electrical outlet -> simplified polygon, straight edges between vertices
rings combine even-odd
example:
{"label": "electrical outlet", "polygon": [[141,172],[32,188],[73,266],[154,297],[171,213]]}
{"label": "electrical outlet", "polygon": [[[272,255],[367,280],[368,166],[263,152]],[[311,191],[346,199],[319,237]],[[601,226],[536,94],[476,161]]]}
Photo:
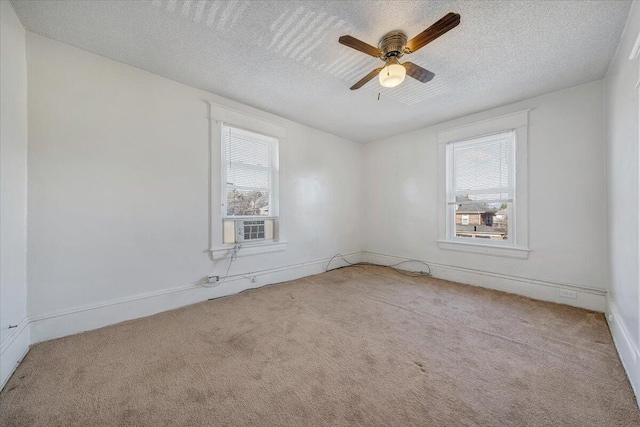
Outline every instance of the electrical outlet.
{"label": "electrical outlet", "polygon": [[566,298],[577,299],[577,293],[576,291],[564,290],[560,290],[560,296]]}
{"label": "electrical outlet", "polygon": [[220,280],[220,276],[216,276],[218,275],[214,276],[208,276],[208,283],[216,283]]}

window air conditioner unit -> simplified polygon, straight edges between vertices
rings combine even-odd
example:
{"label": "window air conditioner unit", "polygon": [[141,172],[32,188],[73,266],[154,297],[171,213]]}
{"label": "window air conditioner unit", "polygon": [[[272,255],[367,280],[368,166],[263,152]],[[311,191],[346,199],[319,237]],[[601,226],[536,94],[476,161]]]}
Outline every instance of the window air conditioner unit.
{"label": "window air conditioner unit", "polygon": [[265,239],[265,220],[235,220],[236,238],[236,242],[257,241]]}
{"label": "window air conditioner unit", "polygon": [[223,220],[223,242],[226,244],[250,242],[271,241],[277,241],[277,220],[274,218],[246,218],[244,219],[231,218]]}

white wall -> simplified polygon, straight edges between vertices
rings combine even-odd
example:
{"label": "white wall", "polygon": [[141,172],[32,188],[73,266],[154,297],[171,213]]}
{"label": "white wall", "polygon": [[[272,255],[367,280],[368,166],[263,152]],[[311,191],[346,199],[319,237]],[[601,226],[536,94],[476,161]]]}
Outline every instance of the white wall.
{"label": "white wall", "polygon": [[[257,284],[244,279],[210,289],[194,288],[206,274],[224,275],[229,260],[213,262],[209,257],[209,147],[207,99],[263,117],[286,127],[287,138],[281,149],[280,212],[289,246],[285,252],[238,258],[231,268],[230,275],[302,264],[322,260],[338,253],[360,252],[362,244],[362,145],[297,124],[34,34],[27,33],[29,137],[29,226],[28,249],[29,315],[33,317],[33,342],[140,316],[259,285],[322,271],[322,263],[300,266],[292,273],[258,277]],[[219,215],[214,220],[214,226],[219,227]],[[174,288],[180,292],[163,293]]]}
{"label": "white wall", "polygon": [[[0,1],[0,90],[1,96],[0,117],[0,234],[2,238],[0,242],[0,388],[4,385],[17,363],[27,351],[29,342],[27,323],[26,255],[27,163],[27,79],[25,52],[25,32],[9,1]],[[9,328],[10,325],[19,325],[15,328]]]}
{"label": "white wall", "polygon": [[[604,306],[604,291],[607,287],[606,205],[604,147],[603,81],[596,81],[505,106],[365,145],[365,230],[364,249],[370,252],[404,258],[414,258],[432,263],[437,276],[548,300],[602,310]],[[440,207],[438,203],[438,160],[437,133],[443,130],[518,111],[529,108],[528,158],[529,172],[529,245],[531,251],[527,260],[523,260],[443,250],[437,246]],[[561,287],[579,291],[577,300],[560,298]],[[581,288],[594,288],[594,292]]]}
{"label": "white wall", "polygon": [[608,312],[614,317],[610,324],[621,356],[636,392],[640,391],[640,353],[637,346],[640,342],[639,313],[639,287],[638,264],[639,178],[639,135],[638,88],[635,87],[640,78],[639,67],[640,60],[628,60],[640,31],[640,4],[635,2],[632,6],[618,50],[605,79],[606,95],[606,119],[608,208],[609,252],[611,271],[611,283]]}

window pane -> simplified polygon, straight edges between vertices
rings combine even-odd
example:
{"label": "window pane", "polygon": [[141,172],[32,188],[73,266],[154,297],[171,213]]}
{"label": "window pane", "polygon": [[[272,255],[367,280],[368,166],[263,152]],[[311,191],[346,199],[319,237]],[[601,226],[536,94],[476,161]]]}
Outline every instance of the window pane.
{"label": "window pane", "polygon": [[260,188],[269,188],[269,172],[265,170],[256,170],[233,166],[229,163],[227,166],[227,184],[236,186]]}
{"label": "window pane", "polygon": [[464,238],[475,239],[502,240],[507,240],[509,235],[509,215],[511,204],[507,202],[499,203],[489,203],[480,202],[472,204],[460,204],[455,206],[455,219],[454,224],[455,236]]}
{"label": "window pane", "polygon": [[503,134],[492,140],[470,144],[466,142],[454,143],[453,147],[454,173],[453,179],[454,191],[491,189],[492,188],[505,188],[509,186],[509,154],[508,146],[513,139],[511,134]]}
{"label": "window pane", "polygon": [[[226,215],[230,217],[263,216],[269,216],[277,213],[277,203],[270,207],[270,198],[272,194],[277,194],[277,188],[271,188],[277,184],[277,153],[278,139],[226,125],[222,125],[223,159],[223,174],[226,184]],[[250,231],[240,236],[249,239],[263,238],[266,234],[265,228]]]}
{"label": "window pane", "polygon": [[232,189],[227,189],[227,215],[234,216],[269,216],[269,193],[265,191],[242,190]]}

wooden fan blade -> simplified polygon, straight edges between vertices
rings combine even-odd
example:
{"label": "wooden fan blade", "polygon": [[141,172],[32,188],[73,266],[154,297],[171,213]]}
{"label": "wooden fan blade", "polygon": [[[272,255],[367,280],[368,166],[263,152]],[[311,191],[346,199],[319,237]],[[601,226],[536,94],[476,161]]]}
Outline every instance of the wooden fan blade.
{"label": "wooden fan blade", "polygon": [[460,15],[456,13],[449,13],[431,26],[407,42],[406,47],[409,51],[409,53],[412,53],[423,47],[455,27],[460,23]]}
{"label": "wooden fan blade", "polygon": [[379,74],[382,69],[383,68],[378,68],[376,69],[375,69],[369,73],[349,89],[354,90],[358,89],[363,86],[369,81]]}
{"label": "wooden fan blade", "polygon": [[374,57],[378,57],[382,53],[379,49],[364,42],[349,35],[344,35],[339,38],[339,43],[357,50]]}
{"label": "wooden fan blade", "polygon": [[434,73],[419,66],[413,63],[409,62],[405,62],[401,64],[405,67],[407,75],[423,83],[425,83],[433,79],[435,75]]}

